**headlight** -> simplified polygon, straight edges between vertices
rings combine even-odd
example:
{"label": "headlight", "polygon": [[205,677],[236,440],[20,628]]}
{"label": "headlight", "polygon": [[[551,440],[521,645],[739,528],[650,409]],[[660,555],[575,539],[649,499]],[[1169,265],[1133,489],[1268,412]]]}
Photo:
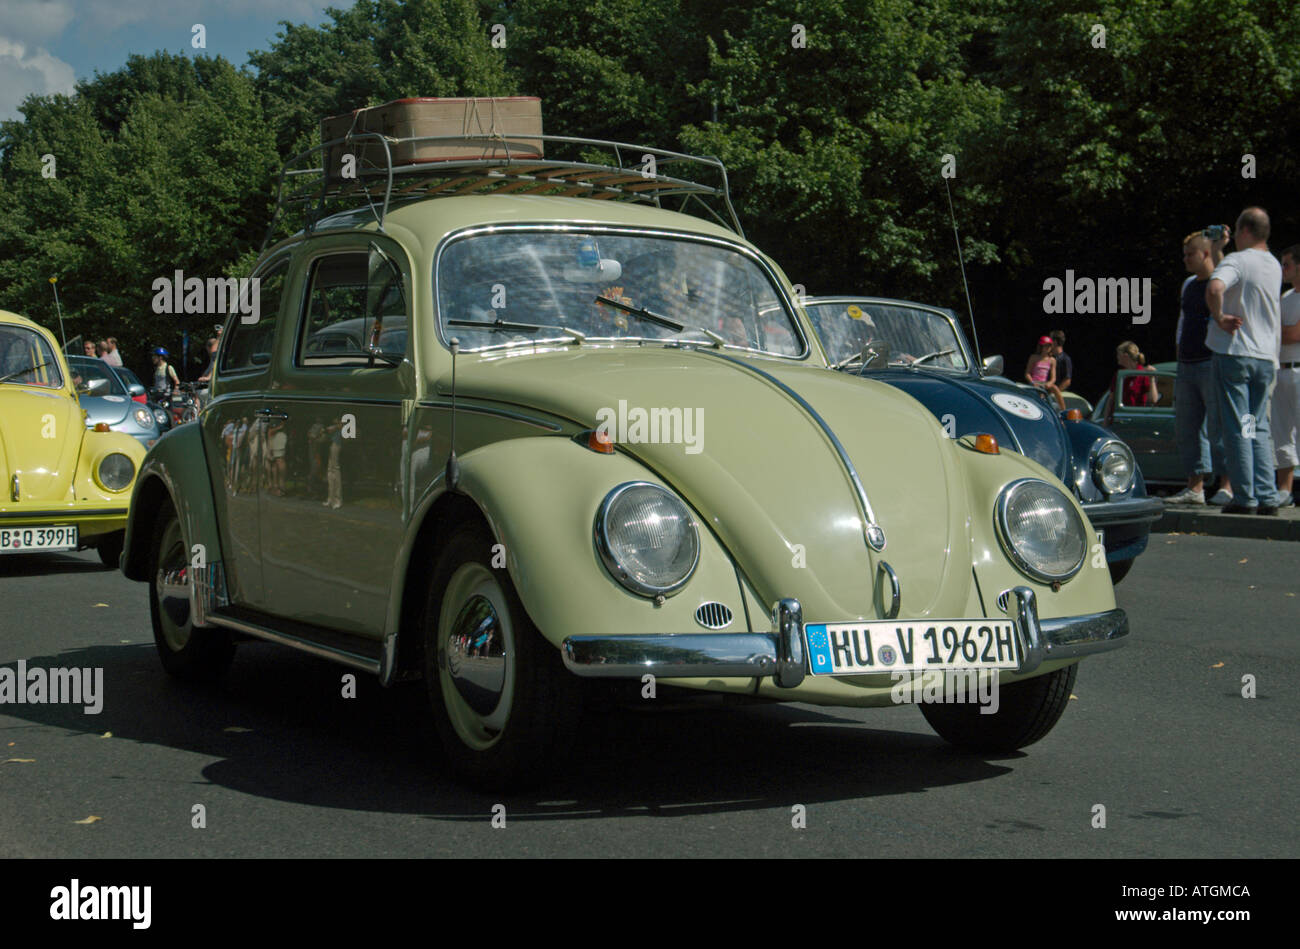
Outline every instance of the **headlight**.
{"label": "headlight", "polygon": [[628,482],[614,488],[603,501],[595,519],[594,531],[597,550],[610,574],[629,590],[643,596],[671,595],[683,586],[694,572],[699,556],[699,537],[694,519],[685,504],[665,489],[645,482]]}
{"label": "headlight", "polygon": [[145,428],[153,428],[155,423],[154,415],[146,408],[142,407],[134,410],[134,418],[138,425]]}
{"label": "headlight", "polygon": [[1019,568],[1031,578],[1048,582],[1065,580],[1074,576],[1082,566],[1087,552],[1087,536],[1084,523],[1071,501],[1064,493],[1046,482],[1034,479],[1023,479],[1011,483],[1003,489],[996,506],[995,520],[999,536],[1006,551]]}
{"label": "headlight", "polygon": [[101,487],[114,492],[122,491],[130,485],[135,472],[135,466],[129,457],[120,453],[111,453],[103,458],[99,463],[96,474],[96,478]]}
{"label": "headlight", "polygon": [[1092,476],[1098,487],[1107,495],[1125,492],[1132,488],[1135,479],[1136,465],[1131,451],[1124,443],[1117,440],[1111,440],[1104,443],[1093,453]]}
{"label": "headlight", "polygon": [[162,409],[156,409],[153,413],[155,419],[160,427],[167,425],[168,417],[167,415]]}

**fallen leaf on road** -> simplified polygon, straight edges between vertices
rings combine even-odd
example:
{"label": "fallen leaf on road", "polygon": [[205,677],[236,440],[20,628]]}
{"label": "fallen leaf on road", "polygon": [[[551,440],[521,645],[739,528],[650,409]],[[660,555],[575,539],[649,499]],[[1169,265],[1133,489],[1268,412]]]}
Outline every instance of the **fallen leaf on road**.
{"label": "fallen leaf on road", "polygon": [[1072,693],[1073,694],[1070,694],[1069,699],[1073,700],[1077,700],[1078,696]]}
{"label": "fallen leaf on road", "polygon": [[75,821],[72,823],[81,824],[90,824],[101,820],[103,818],[93,815],[91,815],[84,819]]}
{"label": "fallen leaf on road", "polygon": [[1286,592],[1286,596],[1291,597],[1295,597],[1296,593],[1292,592],[1288,592],[1287,594]]}
{"label": "fallen leaf on road", "polygon": [[8,763],[12,762],[19,763],[34,763],[36,759],[18,758],[10,758],[1,763]]}
{"label": "fallen leaf on road", "polygon": [[1247,588],[1252,590],[1255,589],[1256,589],[1256,585],[1251,585]]}
{"label": "fallen leaf on road", "polygon": [[1211,668],[1220,668],[1224,667],[1225,663],[1224,662],[1220,662],[1211,666]]}
{"label": "fallen leaf on road", "polygon": [[103,607],[108,607],[108,604],[104,603],[98,603],[94,604],[95,609],[96,608]]}
{"label": "fallen leaf on road", "polygon": [[108,731],[99,737],[104,738],[109,738],[113,737],[112,732]]}
{"label": "fallen leaf on road", "polygon": [[252,731],[252,729],[239,726],[228,726],[222,730],[229,733],[246,733]]}
{"label": "fallen leaf on road", "polygon": [[1248,558],[1243,558],[1237,562],[1240,564],[1244,564],[1248,562]]}

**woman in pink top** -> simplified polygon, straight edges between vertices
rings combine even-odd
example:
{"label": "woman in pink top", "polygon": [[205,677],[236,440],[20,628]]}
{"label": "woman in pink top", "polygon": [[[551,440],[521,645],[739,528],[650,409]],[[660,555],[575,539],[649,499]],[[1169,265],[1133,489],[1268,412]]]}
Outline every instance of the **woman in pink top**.
{"label": "woman in pink top", "polygon": [[1056,385],[1056,359],[1051,355],[1052,341],[1049,336],[1041,336],[1036,351],[1029,357],[1024,375],[1027,382],[1045,390],[1054,396],[1060,409],[1065,409],[1064,401],[1059,389]]}

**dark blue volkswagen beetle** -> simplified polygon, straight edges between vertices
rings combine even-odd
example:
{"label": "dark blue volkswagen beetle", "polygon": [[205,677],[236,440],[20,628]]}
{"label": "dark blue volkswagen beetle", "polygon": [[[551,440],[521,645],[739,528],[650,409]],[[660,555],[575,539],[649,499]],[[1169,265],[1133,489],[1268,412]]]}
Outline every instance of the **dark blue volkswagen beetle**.
{"label": "dark blue volkswagen beetle", "polygon": [[833,367],[891,384],[922,402],[955,438],[984,432],[1047,468],[1074,491],[1095,529],[1101,531],[1112,580],[1119,583],[1146,547],[1152,522],[1160,518],[1164,503],[1147,495],[1143,479],[1130,448],[1104,427],[1082,419],[1082,413],[1059,412],[1047,395],[1034,387],[1001,377],[1001,357],[992,357],[979,366],[952,310],[894,299],[863,297],[817,297],[804,300],[807,311]]}

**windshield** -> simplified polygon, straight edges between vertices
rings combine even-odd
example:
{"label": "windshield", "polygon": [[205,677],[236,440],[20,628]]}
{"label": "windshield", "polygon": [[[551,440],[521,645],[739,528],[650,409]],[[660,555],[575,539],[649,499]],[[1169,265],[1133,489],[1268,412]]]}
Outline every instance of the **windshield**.
{"label": "windshield", "polygon": [[[574,337],[696,341],[710,346],[720,344],[787,356],[799,356],[805,351],[801,335],[776,286],[752,259],[731,248],[673,237],[596,232],[513,232],[475,235],[449,244],[440,256],[436,281],[442,338],[458,338],[465,351],[523,342],[573,341]],[[506,322],[495,331],[448,323],[460,320],[485,323]],[[597,303],[597,296],[612,303]]]}
{"label": "windshield", "polygon": [[6,383],[53,388],[62,388],[63,381],[58,361],[52,349],[42,335],[28,328],[9,324],[0,324],[0,382]]}
{"label": "windshield", "polygon": [[113,395],[118,396],[123,396],[128,394],[126,389],[121,380],[111,368],[100,360],[95,358],[79,357],[68,357],[69,368],[73,376],[74,385],[87,384],[96,379],[107,379],[110,384],[107,388],[96,393],[97,396]]}
{"label": "windshield", "polygon": [[809,302],[806,309],[832,365],[857,366],[861,364],[857,357],[867,344],[887,344],[890,352],[888,365],[904,366],[919,362],[923,365],[943,369],[967,371],[968,365],[963,347],[948,319],[933,311],[898,303],[880,303],[868,301]]}

